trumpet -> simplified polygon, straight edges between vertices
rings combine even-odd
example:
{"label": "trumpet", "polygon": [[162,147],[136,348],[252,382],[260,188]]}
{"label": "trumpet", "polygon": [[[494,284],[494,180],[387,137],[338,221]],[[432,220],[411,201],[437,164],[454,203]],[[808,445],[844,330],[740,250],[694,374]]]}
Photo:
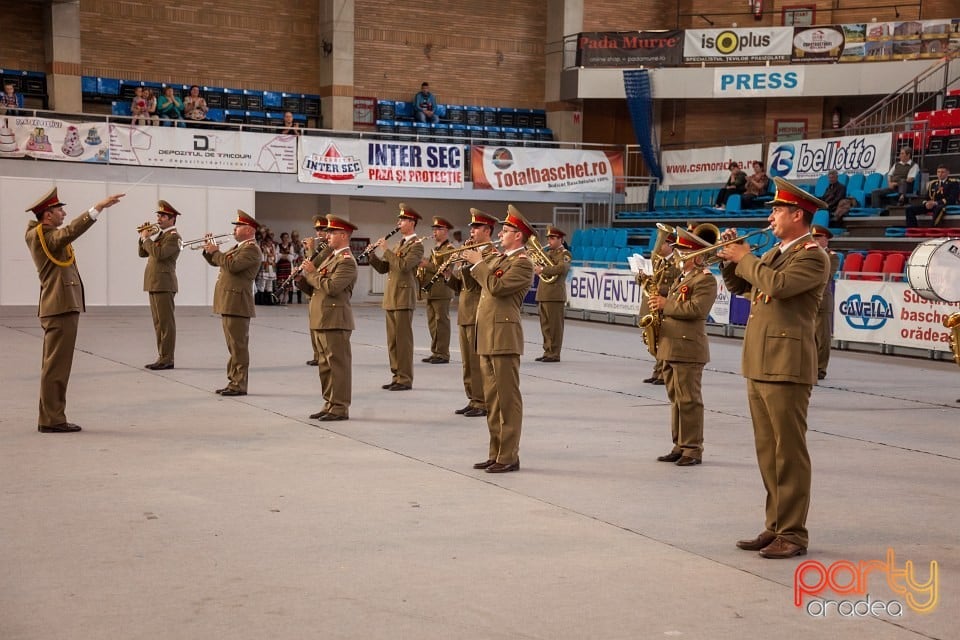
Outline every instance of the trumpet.
{"label": "trumpet", "polygon": [[443,276],[443,272],[454,263],[465,259],[460,255],[464,251],[473,249],[480,250],[488,246],[498,248],[499,241],[488,241],[483,243],[473,244],[466,244],[460,247],[442,251],[435,253],[440,254],[445,258],[439,265],[436,272],[429,281],[422,286],[420,290],[426,293]]}
{"label": "trumpet", "polygon": [[221,234],[217,235],[209,236],[186,241],[181,241],[180,246],[181,248],[188,248],[192,250],[201,250],[208,241],[211,240],[219,246],[227,241],[227,239],[233,237],[232,234]]}
{"label": "trumpet", "polygon": [[[543,268],[556,266],[554,264],[536,237],[531,235],[526,242],[526,249],[531,255],[532,261]],[[549,284],[554,282],[558,279],[559,275],[545,276],[541,273],[540,278],[541,281]]]}
{"label": "trumpet", "polygon": [[[718,242],[710,246],[695,250],[683,251],[675,249],[673,256],[673,260],[678,266],[685,262],[700,256],[706,256],[705,265],[715,264],[723,260],[715,253],[718,249],[732,244],[744,242],[748,239],[761,234],[765,234],[773,228],[770,225],[762,229],[758,229],[725,241]],[[751,245],[751,250],[756,250],[764,245],[759,244]]]}
{"label": "trumpet", "polygon": [[138,226],[136,230],[138,234],[142,233],[144,231],[149,231],[149,235],[154,235],[160,232],[161,230],[158,224],[149,222],[145,222]]}

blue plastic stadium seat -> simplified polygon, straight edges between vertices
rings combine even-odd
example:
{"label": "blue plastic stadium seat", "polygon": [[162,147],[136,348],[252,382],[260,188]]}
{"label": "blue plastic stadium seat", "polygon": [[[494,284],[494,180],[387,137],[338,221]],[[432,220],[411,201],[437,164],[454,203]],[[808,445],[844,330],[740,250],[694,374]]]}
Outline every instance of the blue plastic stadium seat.
{"label": "blue plastic stadium seat", "polygon": [[829,182],[828,176],[824,174],[824,175],[819,176],[814,186],[813,194],[817,197],[821,199],[825,192]]}
{"label": "blue plastic stadium seat", "polygon": [[584,229],[579,228],[573,231],[571,238],[571,247],[575,248],[583,243]]}
{"label": "blue plastic stadium seat", "polygon": [[731,194],[727,199],[725,208],[727,212],[741,212],[741,198],[739,194]]}
{"label": "blue plastic stadium seat", "polygon": [[862,173],[856,173],[849,176],[846,185],[848,195],[850,195],[851,191],[862,191],[864,187],[865,177]]}
{"label": "blue plastic stadium seat", "polygon": [[[876,172],[875,172],[866,176],[863,189],[868,196],[872,190],[883,188],[886,184],[886,175]],[[865,202],[860,204],[866,204]]]}
{"label": "blue plastic stadium seat", "polygon": [[615,229],[614,246],[621,248],[626,247],[628,238],[627,229]]}
{"label": "blue plastic stadium seat", "polygon": [[587,245],[582,248],[581,257],[582,260],[587,261],[592,260],[596,253],[597,248],[591,245]]}
{"label": "blue plastic stadium seat", "polygon": [[123,101],[113,101],[111,104],[111,114],[117,116],[132,116],[131,103],[125,100]]}
{"label": "blue plastic stadium seat", "polygon": [[814,214],[812,224],[824,227],[828,226],[830,221],[829,214],[828,210],[824,209],[820,209]]}

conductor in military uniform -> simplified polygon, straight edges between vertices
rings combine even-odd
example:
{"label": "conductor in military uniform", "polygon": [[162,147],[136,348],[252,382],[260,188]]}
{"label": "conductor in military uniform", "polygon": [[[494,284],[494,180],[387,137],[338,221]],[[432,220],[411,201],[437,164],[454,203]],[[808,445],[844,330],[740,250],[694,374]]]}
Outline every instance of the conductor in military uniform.
{"label": "conductor in military uniform", "polygon": [[249,319],[256,316],[253,295],[253,284],[261,264],[262,254],[255,240],[256,229],[260,226],[248,213],[238,209],[233,234],[237,244],[227,252],[221,252],[211,236],[203,249],[204,258],[212,266],[219,267],[219,275],[215,286],[213,312],[222,316],[223,331],[230,356],[227,367],[228,386],[215,391],[222,396],[247,396],[249,365]]}
{"label": "conductor in military uniform", "polygon": [[[469,268],[464,268],[462,261],[455,264],[448,282],[452,289],[459,293],[458,311],[459,341],[461,353],[464,390],[468,401],[463,408],[455,410],[455,413],[467,417],[481,417],[487,415],[479,357],[476,348],[477,310],[481,294],[481,286],[474,278]],[[496,218],[478,209],[471,208],[470,235],[469,242],[472,246],[490,242],[493,230],[498,223]],[[479,249],[484,258],[497,251],[490,244]]]}
{"label": "conductor in military uniform", "polygon": [[[450,355],[451,323],[449,310],[453,292],[442,279],[438,279],[426,290],[428,327],[431,338],[431,355],[421,361],[431,364],[449,363]],[[447,237],[453,225],[442,217],[433,217],[432,228],[435,244],[432,250],[433,255],[453,247]],[[421,259],[420,265],[421,277],[421,288],[432,281],[442,260],[435,257]]]}
{"label": "conductor in military uniform", "polygon": [[[304,261],[311,260],[315,266],[327,258],[331,250],[327,242],[327,234],[326,230],[327,220],[326,216],[316,215],[313,219],[315,234],[313,237],[304,239],[303,243],[304,255]],[[315,341],[311,338],[313,356],[311,360],[306,361],[306,366],[318,366],[319,362],[319,355]],[[302,277],[296,280],[298,288],[303,289],[299,285],[303,283]]]}
{"label": "conductor in military uniform", "polygon": [[173,369],[176,340],[175,297],[178,290],[178,282],[176,272],[177,260],[181,252],[180,237],[175,226],[180,213],[165,200],[158,200],[156,214],[156,224],[159,228],[159,232],[151,233],[151,228],[143,229],[140,233],[138,253],[141,258],[148,258],[144,273],[144,291],[148,292],[151,312],[155,331],[158,357],[155,362],[145,365],[146,369],[159,370]]}
{"label": "conductor in military uniform", "polygon": [[[547,231],[548,246],[545,252],[553,266],[534,265],[535,272],[540,278],[535,297],[538,307],[543,343],[543,355],[534,359],[543,362],[559,362],[563,339],[566,301],[566,277],[572,257],[563,244],[564,232],[556,227],[548,224]],[[552,279],[548,283],[544,278]]]}
{"label": "conductor in military uniform", "polygon": [[332,214],[327,216],[326,231],[330,253],[317,265],[310,261],[303,262],[303,287],[310,295],[309,314],[312,337],[319,357],[318,370],[325,404],[322,410],[309,416],[320,421],[348,420],[352,393],[352,355],[350,338],[355,327],[351,304],[351,298],[358,275],[357,263],[349,248],[350,237],[358,227]]}
{"label": "conductor in military uniform", "polygon": [[[775,177],[776,193],[768,220],[780,243],[758,259],[744,242],[728,244],[719,254],[725,261],[722,274],[730,292],[750,298],[751,306],[743,340],[742,363],[753,425],[758,462],[767,497],[764,529],[756,538],[737,541],[738,548],[757,551],[765,558],[786,558],[806,554],[809,540],[806,522],[810,502],[811,466],[806,442],[807,414],[812,386],[817,378],[817,360],[815,336],[817,311],[829,270],[829,258],[809,233],[814,212],[826,207],[825,203],[779,177]],[[729,229],[721,235],[725,240],[736,237],[736,229]]]}
{"label": "conductor in military uniform", "polygon": [[[418,288],[415,272],[423,256],[422,240],[415,234],[415,227],[421,215],[401,202],[397,228],[403,238],[393,250],[386,248],[386,238],[382,237],[369,247],[368,259],[371,267],[379,273],[388,275],[381,307],[386,311],[386,332],[392,380],[381,388],[393,391],[411,390],[413,381],[413,360],[414,344],[412,323]],[[384,247],[383,257],[376,256],[374,249]]]}
{"label": "conductor in military uniform", "polygon": [[28,223],[25,240],[37,270],[40,283],[40,294],[38,314],[43,332],[43,353],[40,378],[38,429],[41,433],[60,433],[81,431],[81,426],[68,422],[65,414],[67,389],[71,371],[80,313],[85,311],[84,291],[71,243],[92,227],[101,212],[117,203],[125,194],[114,194],[100,201],[62,228],[66,214],[55,187],[25,210],[34,214],[36,220]]}
{"label": "conductor in military uniform", "polygon": [[[650,311],[663,313],[656,353],[662,362],[667,395],[671,403],[671,430],[673,446],[669,453],[656,459],[662,462],[672,462],[681,467],[698,465],[702,462],[704,418],[704,407],[702,397],[702,374],[704,366],[710,359],[706,322],[717,296],[717,280],[704,265],[705,255],[684,261],[681,275],[673,284],[665,296],[655,295],[649,301]],[[677,249],[689,251],[708,247],[712,244],[701,237],[679,228],[674,245]],[[712,239],[716,240],[716,230],[712,230]]]}
{"label": "conductor in military uniform", "polygon": [[829,256],[829,277],[824,287],[817,313],[817,321],[816,338],[818,369],[818,380],[825,379],[831,352],[833,311],[834,305],[833,283],[840,264],[840,260],[838,254],[829,248],[828,244],[833,235],[828,228],[818,225],[812,225],[811,229],[813,237]]}
{"label": "conductor in military uniform", "polygon": [[520,357],[523,352],[523,336],[520,314],[524,297],[532,284],[534,272],[532,263],[524,252],[524,246],[528,238],[534,234],[532,227],[518,210],[510,204],[499,234],[503,253],[483,255],[477,250],[463,251],[464,259],[472,264],[471,273],[482,289],[477,311],[477,351],[480,357],[490,439],[487,459],[474,465],[474,469],[483,469],[490,473],[504,473],[520,470],[519,445],[522,427],[523,407],[519,384]]}

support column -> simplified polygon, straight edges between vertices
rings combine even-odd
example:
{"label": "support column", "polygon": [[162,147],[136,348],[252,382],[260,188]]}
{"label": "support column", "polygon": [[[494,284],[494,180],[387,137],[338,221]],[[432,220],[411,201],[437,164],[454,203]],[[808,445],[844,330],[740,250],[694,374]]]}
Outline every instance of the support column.
{"label": "support column", "polygon": [[45,56],[47,80],[47,88],[50,109],[70,113],[82,113],[80,10],[79,0],[68,2],[60,2],[48,3],[45,9]]}
{"label": "support column", "polygon": [[564,65],[564,35],[582,32],[584,5],[583,0],[547,0],[547,26],[545,58],[545,99],[547,114],[547,124],[554,132],[555,141],[580,142],[583,134],[582,125],[582,102],[560,101],[561,83]]}
{"label": "support column", "polygon": [[321,38],[321,49],[318,53],[322,108],[324,129],[353,130],[354,62],[354,26],[355,4],[354,0],[318,0],[320,8],[320,20],[319,31]]}

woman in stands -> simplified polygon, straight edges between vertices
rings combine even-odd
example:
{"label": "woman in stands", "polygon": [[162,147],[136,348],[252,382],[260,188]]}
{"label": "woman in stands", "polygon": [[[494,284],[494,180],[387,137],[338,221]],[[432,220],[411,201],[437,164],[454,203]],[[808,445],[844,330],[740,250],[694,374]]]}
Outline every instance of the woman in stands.
{"label": "woman in stands", "polygon": [[144,87],[136,87],[134,96],[131,102],[132,125],[144,126],[148,124],[147,117],[147,103],[144,97]]}
{"label": "woman in stands", "polygon": [[[159,98],[157,108],[157,112],[160,118],[179,121],[177,126],[185,126],[182,124],[183,118],[183,103],[174,93],[174,88],[169,86],[164,89],[164,95]],[[172,126],[172,123],[165,123],[165,126]]]}
{"label": "woman in stands", "polygon": [[183,109],[185,117],[189,120],[194,121],[201,121],[205,120],[209,109],[205,100],[200,94],[200,87],[194,84],[189,90],[189,94],[184,101]]}
{"label": "woman in stands", "polygon": [[294,117],[292,112],[288,111],[284,113],[283,124],[279,135],[301,135],[299,124],[294,121]]}
{"label": "woman in stands", "polygon": [[745,190],[742,196],[742,208],[747,209],[759,208],[760,204],[755,199],[766,194],[769,186],[769,179],[764,170],[763,164],[759,161],[752,161],[752,165],[754,173],[747,177]]}
{"label": "woman in stands", "polygon": [[746,187],[746,174],[740,168],[737,162],[731,161],[729,164],[730,175],[726,183],[720,190],[717,197],[715,205],[717,209],[724,209],[729,196],[733,194],[743,194]]}
{"label": "woman in stands", "polygon": [[146,124],[157,126],[159,123],[159,119],[156,113],[157,111],[157,99],[151,88],[143,88],[143,97],[146,104]]}

